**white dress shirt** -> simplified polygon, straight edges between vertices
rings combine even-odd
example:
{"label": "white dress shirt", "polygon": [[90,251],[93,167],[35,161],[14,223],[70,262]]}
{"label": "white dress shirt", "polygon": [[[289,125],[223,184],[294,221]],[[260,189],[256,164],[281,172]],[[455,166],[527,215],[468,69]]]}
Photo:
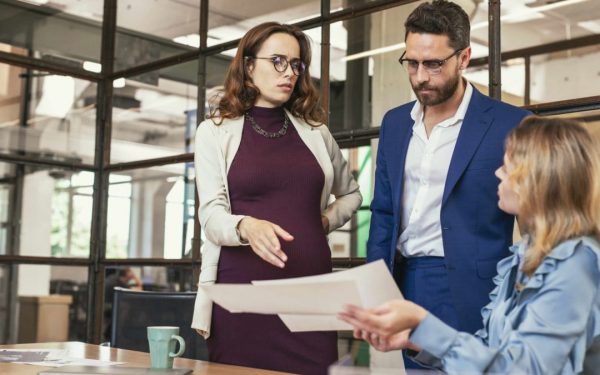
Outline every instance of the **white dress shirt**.
{"label": "white dress shirt", "polygon": [[444,252],[440,222],[441,204],[450,163],[463,120],[471,98],[473,90],[468,82],[461,103],[453,116],[435,125],[428,139],[423,120],[424,114],[422,105],[417,101],[411,111],[411,117],[415,122],[413,126],[413,135],[410,140],[406,157],[403,186],[402,207],[402,231],[397,243],[397,249],[404,257],[427,256],[444,256]]}

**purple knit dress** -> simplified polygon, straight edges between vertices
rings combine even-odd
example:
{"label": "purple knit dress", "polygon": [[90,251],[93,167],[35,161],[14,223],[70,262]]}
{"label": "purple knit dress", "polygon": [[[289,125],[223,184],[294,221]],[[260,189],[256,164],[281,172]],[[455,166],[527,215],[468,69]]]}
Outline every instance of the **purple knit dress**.
{"label": "purple knit dress", "polygon": [[[301,139],[291,121],[284,136],[277,138],[268,138],[258,133],[246,118],[240,145],[228,173],[228,180],[232,213],[270,221],[280,226],[294,236],[292,243],[281,240],[283,251],[289,256],[284,269],[280,269],[266,262],[256,255],[249,246],[231,247],[222,247],[219,261],[217,283],[248,283],[254,280],[266,280],[315,275],[332,272],[330,250],[321,223],[320,198],[324,183],[324,174],[315,157]],[[209,360],[216,362],[304,374],[327,374],[327,366],[337,360],[336,332],[314,332],[292,333],[277,316],[256,314],[230,313],[215,304],[213,308],[211,335],[208,340]],[[282,108],[253,107],[249,113],[260,127],[269,133],[281,130],[284,120],[284,112]]]}

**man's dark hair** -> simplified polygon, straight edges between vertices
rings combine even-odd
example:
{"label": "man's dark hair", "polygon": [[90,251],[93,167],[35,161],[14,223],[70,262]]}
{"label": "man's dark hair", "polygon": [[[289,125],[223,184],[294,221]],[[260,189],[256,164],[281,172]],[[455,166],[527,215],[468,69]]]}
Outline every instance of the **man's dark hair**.
{"label": "man's dark hair", "polygon": [[405,23],[405,40],[409,33],[445,35],[449,37],[449,43],[450,47],[456,50],[463,49],[470,45],[470,21],[466,12],[457,4],[444,0],[435,0],[430,3],[424,3],[418,6],[408,17]]}

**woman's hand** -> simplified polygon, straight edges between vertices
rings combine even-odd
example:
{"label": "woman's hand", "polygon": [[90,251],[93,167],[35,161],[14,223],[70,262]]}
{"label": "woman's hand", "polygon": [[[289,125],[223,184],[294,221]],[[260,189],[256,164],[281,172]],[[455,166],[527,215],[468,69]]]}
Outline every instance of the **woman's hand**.
{"label": "woman's hand", "polygon": [[384,352],[401,349],[409,349],[417,351],[421,351],[421,349],[409,341],[410,330],[405,330],[388,337],[383,337],[376,334],[356,329],[354,329],[354,338],[362,339],[366,341],[377,350]]}
{"label": "woman's hand", "polygon": [[392,300],[372,309],[365,309],[351,305],[347,306],[346,310],[338,315],[339,318],[349,323],[357,330],[375,334],[386,339],[401,332],[415,328],[426,316],[428,312],[424,308],[409,301],[403,300]]}
{"label": "woman's hand", "polygon": [[329,233],[329,221],[327,217],[323,215],[321,217],[323,229],[326,235],[327,234]]}
{"label": "woman's hand", "polygon": [[245,217],[239,222],[238,227],[242,240],[248,241],[253,251],[260,257],[267,262],[272,264],[278,267],[283,268],[287,259],[287,257],[281,248],[280,244],[279,237],[286,241],[291,241],[295,238],[279,226],[268,221],[256,219],[251,217]]}

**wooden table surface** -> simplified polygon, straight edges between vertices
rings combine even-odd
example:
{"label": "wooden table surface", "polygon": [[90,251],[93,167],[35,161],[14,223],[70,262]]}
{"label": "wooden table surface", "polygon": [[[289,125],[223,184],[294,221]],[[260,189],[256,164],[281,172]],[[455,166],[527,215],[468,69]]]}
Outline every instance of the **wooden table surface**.
{"label": "wooden table surface", "polygon": [[[150,361],[148,353],[106,347],[78,342],[61,342],[59,343],[40,343],[30,344],[0,345],[0,349],[60,349],[67,350],[69,356],[78,358],[95,359],[106,361],[127,362],[121,366],[132,367],[150,367]],[[197,375],[213,374],[218,375],[281,375],[287,373],[236,366],[226,365],[191,359],[175,358],[174,367],[179,368],[189,368],[194,370],[192,374]],[[13,363],[0,363],[0,375],[35,375],[40,371],[48,369],[48,367],[37,366]]]}

